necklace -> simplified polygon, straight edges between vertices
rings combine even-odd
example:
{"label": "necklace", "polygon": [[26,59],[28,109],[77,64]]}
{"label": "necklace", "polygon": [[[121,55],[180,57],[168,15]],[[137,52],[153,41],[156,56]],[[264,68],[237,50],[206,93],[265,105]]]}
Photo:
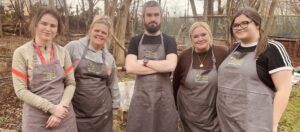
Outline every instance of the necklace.
{"label": "necklace", "polygon": [[199,56],[196,52],[199,62],[200,60],[200,66],[199,64],[200,68],[204,67],[204,64],[203,63],[207,56],[208,52],[207,51],[203,59],[201,61]]}

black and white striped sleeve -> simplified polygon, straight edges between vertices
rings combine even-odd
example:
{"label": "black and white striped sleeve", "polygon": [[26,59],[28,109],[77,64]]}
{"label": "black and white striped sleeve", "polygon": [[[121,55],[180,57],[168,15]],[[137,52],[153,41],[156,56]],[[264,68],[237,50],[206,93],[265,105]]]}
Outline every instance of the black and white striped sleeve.
{"label": "black and white striped sleeve", "polygon": [[269,74],[271,74],[275,73],[279,71],[286,70],[293,70],[293,68],[291,60],[288,53],[287,52],[284,46],[279,42],[273,40],[269,40],[269,42],[270,46],[266,52],[268,59],[268,70]]}

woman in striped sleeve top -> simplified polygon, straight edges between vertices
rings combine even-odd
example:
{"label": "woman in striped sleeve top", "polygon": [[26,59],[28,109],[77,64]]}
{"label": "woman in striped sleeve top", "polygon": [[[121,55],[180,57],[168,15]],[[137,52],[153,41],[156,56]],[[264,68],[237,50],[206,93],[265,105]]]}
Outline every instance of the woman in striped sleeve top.
{"label": "woman in striped sleeve top", "polygon": [[237,41],[233,47],[231,53],[223,62],[219,68],[218,87],[217,108],[220,127],[222,132],[276,132],[279,120],[287,105],[292,86],[291,81],[293,67],[292,66],[291,61],[285,49],[282,44],[276,41],[267,39],[266,34],[262,32],[261,17],[257,11],[251,8],[243,8],[236,13],[233,18],[230,29],[233,40]]}
{"label": "woman in striped sleeve top", "polygon": [[45,132],[49,131],[64,132],[76,132],[77,130],[74,111],[70,103],[75,90],[75,82],[71,60],[67,50],[53,42],[56,36],[63,33],[62,21],[57,11],[50,8],[41,8],[31,21],[30,29],[34,38],[32,40],[17,48],[14,52],[12,63],[12,73],[14,89],[17,96],[23,101],[24,101],[22,119],[22,132]]}

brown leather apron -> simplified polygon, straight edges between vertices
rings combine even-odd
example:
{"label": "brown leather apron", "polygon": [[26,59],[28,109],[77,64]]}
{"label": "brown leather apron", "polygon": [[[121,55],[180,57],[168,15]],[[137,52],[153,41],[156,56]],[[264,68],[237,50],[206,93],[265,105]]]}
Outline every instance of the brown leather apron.
{"label": "brown leather apron", "polygon": [[257,75],[256,66],[255,51],[251,52],[241,53],[235,49],[223,62],[219,68],[218,81],[218,87],[217,108],[219,120],[220,127],[223,132],[272,132],[272,124],[273,104],[274,92],[261,81]]}
{"label": "brown leather apron", "polygon": [[74,106],[74,110],[76,114],[76,120],[79,132],[112,132],[112,98],[109,89],[107,85],[108,76],[105,61],[105,55],[102,50],[103,63],[97,63],[93,61],[86,58],[86,54],[89,46],[89,43],[84,51],[80,61],[75,69],[76,89],[72,102]]}
{"label": "brown leather apron", "polygon": [[[59,104],[62,98],[64,90],[64,77],[65,79],[64,71],[59,62],[57,58],[56,52],[54,49],[54,60],[52,64],[38,64],[37,55],[35,53],[33,57],[34,65],[32,72],[32,78],[29,90],[33,93],[42,97],[46,99],[54,104]],[[52,131],[59,132],[77,132],[77,129],[75,119],[75,115],[71,104],[68,114],[61,122],[59,127],[48,129],[45,128],[47,120],[49,119],[50,115],[49,113],[46,113],[41,110],[34,107],[30,105],[25,103],[23,106],[22,125],[22,131],[25,132],[54,132]],[[38,54],[41,56],[43,54]]]}
{"label": "brown leather apron", "polygon": [[[183,126],[185,132],[220,132],[218,124],[217,114],[216,109],[217,85],[217,77],[216,60],[214,55],[213,50],[211,50],[213,66],[213,68],[209,70],[199,69],[192,69],[193,61],[193,57],[191,57],[191,62],[188,73],[186,77],[184,85],[180,86],[177,97],[179,115],[180,115]],[[194,49],[193,51],[191,56],[193,56]]]}
{"label": "brown leather apron", "polygon": [[[169,73],[156,73],[158,74],[144,75],[138,75],[136,79],[134,92],[131,103],[129,108],[128,119],[127,132],[177,132],[177,124],[178,116],[175,105]],[[151,60],[161,60],[166,58],[162,34],[161,37],[161,44],[142,44],[144,36],[143,35],[139,43],[138,55],[138,59],[142,59],[146,57]]]}

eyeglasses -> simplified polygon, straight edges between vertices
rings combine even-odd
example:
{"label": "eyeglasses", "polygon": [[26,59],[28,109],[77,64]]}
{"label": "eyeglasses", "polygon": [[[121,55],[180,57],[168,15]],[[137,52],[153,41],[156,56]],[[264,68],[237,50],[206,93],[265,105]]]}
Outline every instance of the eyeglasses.
{"label": "eyeglasses", "polygon": [[242,30],[243,29],[247,28],[250,23],[254,21],[243,21],[239,23],[234,23],[233,22],[232,29],[236,29],[235,30],[239,28],[240,26]]}

